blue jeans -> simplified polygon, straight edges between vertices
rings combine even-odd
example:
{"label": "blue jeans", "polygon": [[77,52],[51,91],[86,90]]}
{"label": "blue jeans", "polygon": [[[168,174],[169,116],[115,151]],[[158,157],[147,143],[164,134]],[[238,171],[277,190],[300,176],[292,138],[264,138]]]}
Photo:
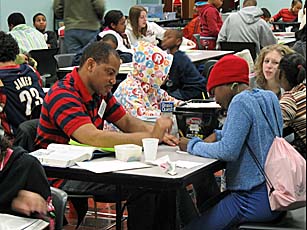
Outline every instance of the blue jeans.
{"label": "blue jeans", "polygon": [[99,32],[99,30],[94,31],[90,30],[76,29],[73,29],[65,31],[64,40],[64,46],[67,54],[68,53],[77,53],[85,46],[89,43],[89,41],[93,39]]}
{"label": "blue jeans", "polygon": [[282,212],[271,211],[268,199],[268,195],[266,185],[264,182],[263,184],[257,186],[250,191],[234,191],[226,196],[217,204],[212,208],[205,212],[201,214],[201,216],[196,219],[184,228],[184,230],[228,230],[236,226],[241,223],[246,222],[260,222],[271,221],[279,217]]}

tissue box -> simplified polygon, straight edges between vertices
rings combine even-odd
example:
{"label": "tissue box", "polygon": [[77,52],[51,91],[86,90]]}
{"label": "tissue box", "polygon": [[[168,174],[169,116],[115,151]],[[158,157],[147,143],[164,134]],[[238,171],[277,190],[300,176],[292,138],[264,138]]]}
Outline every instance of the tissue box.
{"label": "tissue box", "polygon": [[139,161],[141,160],[142,152],[142,147],[134,144],[123,144],[121,145],[115,145],[114,147],[115,151],[115,155],[116,159],[127,162],[135,161]]}
{"label": "tissue box", "polygon": [[212,133],[214,129],[218,128],[219,123],[218,118],[220,110],[221,112],[221,107],[213,101],[209,99],[203,100],[198,99],[194,99],[189,101],[186,105],[176,107],[176,111],[174,111],[176,118],[178,128],[182,133],[185,137],[190,138],[197,136],[203,139]]}

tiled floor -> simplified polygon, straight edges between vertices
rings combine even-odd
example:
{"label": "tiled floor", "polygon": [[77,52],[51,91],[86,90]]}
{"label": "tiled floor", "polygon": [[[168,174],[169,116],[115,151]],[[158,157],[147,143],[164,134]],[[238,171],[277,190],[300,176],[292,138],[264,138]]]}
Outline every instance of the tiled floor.
{"label": "tiled floor", "polygon": [[[113,203],[105,203],[97,202],[98,216],[97,220],[95,219],[93,202],[90,198],[89,203],[89,210],[83,222],[79,227],[78,230],[94,230],[99,229],[104,230],[109,228],[107,227],[115,223],[115,204]],[[71,205],[70,206],[68,202],[66,213],[65,216],[68,221],[68,225],[64,226],[63,230],[75,230],[77,222],[77,217]],[[123,230],[127,230],[127,221],[125,221],[121,224],[123,224]],[[115,225],[114,227],[110,228],[110,230],[114,230],[116,229]],[[124,216],[128,215],[125,211]]]}

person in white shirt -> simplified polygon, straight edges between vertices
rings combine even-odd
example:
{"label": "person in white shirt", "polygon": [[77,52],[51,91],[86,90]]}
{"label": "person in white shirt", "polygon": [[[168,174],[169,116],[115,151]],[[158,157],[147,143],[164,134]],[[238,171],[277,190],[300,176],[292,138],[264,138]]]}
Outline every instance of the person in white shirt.
{"label": "person in white shirt", "polygon": [[304,26],[306,23],[306,0],[305,1],[303,8],[299,11],[298,16],[298,22],[300,22],[300,25],[299,30],[301,30]]}
{"label": "person in white shirt", "polygon": [[21,53],[25,54],[32,50],[41,49],[48,49],[48,47],[43,34],[34,28],[31,27],[27,25],[26,24],[24,16],[20,13],[16,12],[11,14],[10,14],[7,20],[9,31],[8,33],[12,35],[13,37],[17,42]]}
{"label": "person in white shirt", "polygon": [[[151,22],[147,21],[147,11],[144,7],[139,5],[135,5],[130,8],[129,13],[128,22],[126,30],[126,33],[132,45],[136,46],[139,41],[144,41],[157,45],[159,44],[159,40],[162,41],[166,30],[154,22]],[[184,39],[182,45],[184,46],[188,46],[192,48],[196,46],[196,45],[193,41],[186,39]]]}

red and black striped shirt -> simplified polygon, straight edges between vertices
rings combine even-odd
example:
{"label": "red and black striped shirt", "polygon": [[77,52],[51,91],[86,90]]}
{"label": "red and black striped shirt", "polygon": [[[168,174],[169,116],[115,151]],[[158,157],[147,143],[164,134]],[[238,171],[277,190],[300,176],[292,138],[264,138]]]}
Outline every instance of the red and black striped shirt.
{"label": "red and black striped shirt", "polygon": [[[46,148],[51,143],[68,143],[74,131],[83,125],[91,123],[95,125],[97,128],[102,130],[104,125],[104,119],[111,123],[115,122],[122,118],[126,113],[124,108],[119,104],[111,93],[106,96],[96,94],[90,95],[77,72],[78,68],[75,68],[72,72],[66,75],[66,77],[61,80],[56,82],[48,92],[44,100],[41,113],[39,124],[37,131],[36,146],[40,148]],[[99,107],[104,99],[107,105],[102,118],[98,115]]]}

